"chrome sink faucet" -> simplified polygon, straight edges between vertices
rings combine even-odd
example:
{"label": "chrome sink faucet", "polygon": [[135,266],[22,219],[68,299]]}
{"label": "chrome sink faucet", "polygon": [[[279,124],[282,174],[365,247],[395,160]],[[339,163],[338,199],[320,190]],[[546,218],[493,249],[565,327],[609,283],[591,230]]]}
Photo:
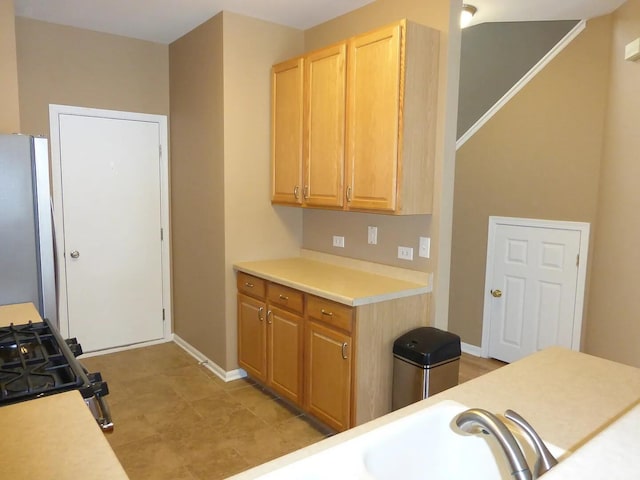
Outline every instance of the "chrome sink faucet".
{"label": "chrome sink faucet", "polygon": [[455,419],[456,425],[462,430],[468,433],[475,434],[490,434],[494,436],[500,445],[509,464],[512,474],[513,480],[532,480],[532,474],[524,457],[522,450],[513,435],[500,419],[491,413],[482,409],[469,409],[458,415]]}
{"label": "chrome sink faucet", "polygon": [[504,415],[508,419],[517,425],[520,431],[527,437],[533,446],[537,456],[537,459],[533,471],[533,478],[536,479],[558,464],[557,459],[553,456],[537,433],[529,423],[521,416],[513,410],[507,410]]}

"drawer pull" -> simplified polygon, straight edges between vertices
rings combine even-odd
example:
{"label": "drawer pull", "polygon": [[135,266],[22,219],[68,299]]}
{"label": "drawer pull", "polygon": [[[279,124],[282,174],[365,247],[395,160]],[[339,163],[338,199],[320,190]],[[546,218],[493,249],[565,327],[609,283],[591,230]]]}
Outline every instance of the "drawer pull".
{"label": "drawer pull", "polygon": [[286,296],[281,294],[280,293],[279,298],[284,301],[288,301],[289,298]]}
{"label": "drawer pull", "polygon": [[258,317],[259,321],[263,321],[264,319],[263,315],[264,309],[264,307],[259,307],[258,312]]}
{"label": "drawer pull", "polygon": [[321,314],[324,315],[331,317],[333,316],[333,313],[329,311],[325,311],[324,309],[321,309]]}
{"label": "drawer pull", "polygon": [[346,350],[348,345],[346,342],[342,344],[342,358],[346,360],[348,358],[347,355]]}
{"label": "drawer pull", "polygon": [[249,288],[254,288],[254,284],[249,282],[245,282],[245,286]]}
{"label": "drawer pull", "polygon": [[294,195],[295,199],[299,199],[299,187],[297,184],[294,188]]}
{"label": "drawer pull", "polygon": [[267,322],[268,324],[272,324],[272,322],[273,314],[271,310],[268,310],[267,313]]}

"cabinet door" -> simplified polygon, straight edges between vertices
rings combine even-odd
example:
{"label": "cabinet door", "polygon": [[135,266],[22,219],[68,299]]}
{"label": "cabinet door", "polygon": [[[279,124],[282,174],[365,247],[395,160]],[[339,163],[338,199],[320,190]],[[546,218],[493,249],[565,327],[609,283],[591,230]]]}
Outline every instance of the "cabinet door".
{"label": "cabinet door", "polygon": [[302,406],[302,344],[303,340],[302,331],[302,318],[274,307],[270,305],[268,316],[268,363],[269,367],[268,382],[269,386],[282,395],[297,404]]}
{"label": "cabinet door", "polygon": [[304,169],[304,188],[303,192],[305,205],[342,207],[344,195],[344,157],[346,73],[345,68],[346,44],[343,43],[311,53],[305,57],[304,96],[304,118],[305,132],[303,145]]}
{"label": "cabinet door", "polygon": [[353,351],[352,338],[347,335],[310,320],[307,324],[305,352],[305,380],[306,384],[305,399],[306,410],[331,427],[339,431],[343,431],[350,427]]}
{"label": "cabinet door", "polygon": [[258,380],[265,382],[267,379],[267,353],[266,349],[267,345],[266,312],[265,303],[242,294],[238,294],[238,361],[240,366],[247,371],[248,374]]}
{"label": "cabinet door", "polygon": [[272,66],[272,202],[298,205],[302,203],[302,138],[303,116],[303,58],[298,58]]}
{"label": "cabinet door", "polygon": [[395,211],[397,194],[401,97],[401,65],[402,25],[400,24],[357,37],[349,42],[347,125],[347,187],[346,192],[348,208],[388,211]]}

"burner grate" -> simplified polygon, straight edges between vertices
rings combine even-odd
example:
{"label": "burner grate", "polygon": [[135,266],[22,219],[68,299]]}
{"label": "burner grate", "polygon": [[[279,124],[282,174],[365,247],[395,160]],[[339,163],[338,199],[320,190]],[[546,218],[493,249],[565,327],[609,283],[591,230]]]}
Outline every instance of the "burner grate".
{"label": "burner grate", "polygon": [[30,322],[23,325],[12,325],[0,328],[0,403],[10,403],[61,391],[77,388],[83,385],[83,380],[77,377],[47,324]]}

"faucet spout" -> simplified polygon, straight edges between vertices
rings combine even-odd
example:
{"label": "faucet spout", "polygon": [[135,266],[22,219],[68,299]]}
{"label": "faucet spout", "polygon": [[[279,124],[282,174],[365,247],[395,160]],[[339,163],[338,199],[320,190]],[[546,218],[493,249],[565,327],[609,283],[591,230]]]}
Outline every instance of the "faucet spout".
{"label": "faucet spout", "polygon": [[512,476],[514,480],[532,480],[532,475],[524,456],[516,440],[504,423],[491,413],[482,409],[469,409],[458,415],[455,420],[456,425],[462,430],[470,434],[488,433],[494,436],[500,445],[511,468]]}
{"label": "faucet spout", "polygon": [[534,469],[534,478],[538,478],[559,463],[557,459],[553,456],[537,433],[529,423],[521,416],[513,410],[507,410],[504,415],[508,419],[515,423],[530,440],[534,447],[537,456],[537,460]]}

